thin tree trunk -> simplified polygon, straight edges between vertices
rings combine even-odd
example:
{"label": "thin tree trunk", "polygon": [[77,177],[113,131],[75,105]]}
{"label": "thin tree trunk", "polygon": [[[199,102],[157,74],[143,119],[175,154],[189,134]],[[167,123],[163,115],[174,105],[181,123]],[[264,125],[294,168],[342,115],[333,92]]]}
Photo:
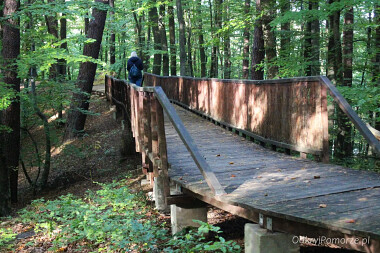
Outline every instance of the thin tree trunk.
{"label": "thin tree trunk", "polygon": [[[231,64],[231,54],[230,35],[230,31],[231,30],[227,29],[224,32],[223,36],[224,48],[224,79],[231,79],[231,71],[232,73]],[[229,3],[225,1],[223,5],[223,11],[224,27],[228,27],[229,15]]]}
{"label": "thin tree trunk", "polygon": [[[85,62],[80,65],[79,74],[77,80],[77,86],[81,92],[74,94],[72,100],[67,120],[67,124],[64,139],[70,139],[82,132],[83,132],[87,114],[82,111],[88,111],[89,105],[89,101],[92,90],[97,64],[90,62]],[[94,18],[90,23],[87,37],[96,40],[92,43],[85,43],[83,51],[83,55],[93,57],[91,58],[97,59],[98,58],[106,19],[107,11],[94,8],[92,14]],[[102,3],[106,5],[109,4],[108,0],[95,0],[95,2]]]}
{"label": "thin tree trunk", "polygon": [[154,46],[155,54],[154,52],[153,70],[153,74],[161,75],[161,72],[162,54],[157,52],[157,51],[161,51],[162,47],[161,40],[161,32],[160,32],[157,8],[154,6],[149,9],[149,18],[153,32],[154,42]]}
{"label": "thin tree trunk", "polygon": [[[380,86],[380,35],[380,26],[378,25],[375,30],[375,33],[374,48],[376,52],[374,59],[373,78],[375,80],[373,80],[376,86]],[[375,24],[380,24],[380,4],[375,4],[375,13],[374,18]],[[378,119],[375,124],[375,128],[380,131],[380,122]],[[379,112],[374,115],[376,117],[380,117],[380,112]],[[378,107],[380,107],[380,103],[379,102]]]}
{"label": "thin tree trunk", "polygon": [[[198,18],[198,30],[199,28],[198,35],[199,46],[200,60],[200,70],[201,77],[205,77],[207,76],[207,72],[206,67],[207,61],[204,44],[203,29],[203,20],[202,18]],[[200,0],[198,0],[197,5],[197,11],[200,16],[201,16],[202,12],[202,1]]]}
{"label": "thin tree trunk", "polygon": [[188,52],[187,56],[188,62],[189,74],[192,78],[194,75],[193,63],[192,52],[192,46],[191,39],[192,31],[190,17],[189,15],[188,27],[187,46],[187,52]]}
{"label": "thin tree trunk", "polygon": [[[281,22],[281,27],[280,46],[280,57],[283,61],[289,55],[290,37],[290,23],[288,22],[283,22],[282,24]],[[288,0],[281,0],[280,3],[281,14],[283,15],[287,12],[290,11],[290,1]]]}
{"label": "thin tree trunk", "polygon": [[[310,57],[311,63],[311,72],[310,72],[312,76],[320,75],[320,67],[321,69],[320,60],[320,23],[318,18],[317,18],[311,21],[311,59]],[[311,6],[312,7],[308,7],[314,11],[320,10],[319,9],[319,4],[318,0],[310,0]]]}
{"label": "thin tree trunk", "polygon": [[[251,79],[256,80],[263,80],[264,78],[264,73],[263,66],[259,66],[263,64],[265,54],[264,43],[263,34],[262,23],[262,19],[260,18],[256,18],[254,32],[254,38],[252,50],[251,72]],[[261,13],[262,9],[261,8],[261,0],[256,0],[256,17],[258,17]]]}
{"label": "thin tree trunk", "polygon": [[176,2],[177,8],[177,16],[179,24],[179,39],[180,59],[180,75],[183,76],[187,76],[188,74],[187,69],[188,69],[186,65],[187,63],[187,59],[185,47],[186,45],[186,41],[185,32],[186,30],[185,23],[183,15],[182,2],[181,0],[177,0]]}
{"label": "thin tree trunk", "polygon": [[[45,16],[45,18],[49,34],[53,35],[54,38],[53,43],[57,42],[59,38],[58,29],[58,21],[56,15],[54,16]],[[57,81],[56,79],[59,73],[59,69],[58,64],[52,64],[49,71],[49,78],[55,81]],[[55,0],[49,0],[47,1],[51,4],[55,2]]]}
{"label": "thin tree trunk", "polygon": [[90,23],[89,18],[86,17],[84,20],[85,25],[84,32],[86,36],[88,35],[89,23],[89,21]]}
{"label": "thin tree trunk", "polygon": [[170,0],[170,4],[168,6],[168,11],[169,27],[170,47],[170,73],[172,76],[176,76],[177,75],[176,56],[176,49],[175,30],[174,10],[172,3],[173,5],[173,0]]}
{"label": "thin tree trunk", "polygon": [[270,24],[274,18],[276,9],[275,8],[276,0],[261,0],[264,12],[263,22],[264,34],[265,51],[266,59],[268,65],[267,70],[267,79],[274,79],[278,74],[278,69],[276,61],[277,57],[276,44],[276,38],[273,30]]}
{"label": "thin tree trunk", "polygon": [[[110,65],[115,64],[116,60],[115,49],[116,38],[115,31],[113,30],[111,31],[110,40]],[[114,8],[114,0],[109,0],[110,7],[113,8]],[[115,14],[114,15],[114,11],[110,11],[111,19],[112,20]]]}
{"label": "thin tree trunk", "polygon": [[352,72],[353,50],[353,41],[354,33],[353,35],[354,13],[353,8],[352,5],[346,13],[344,19],[343,41],[343,70],[344,68],[343,77],[344,77],[343,84],[345,86],[352,86],[352,76],[353,78]]}
{"label": "thin tree trunk", "polygon": [[[250,30],[251,24],[250,22],[246,22],[244,28],[243,36],[244,40],[243,53],[243,64],[242,62],[243,68],[243,79],[248,79],[249,77],[249,60],[250,54],[249,56],[250,38]],[[250,14],[250,6],[251,0],[245,0],[244,15],[244,19],[248,19]]]}
{"label": "thin tree trunk", "polygon": [[[19,20],[10,18],[3,21],[3,47],[2,54],[4,67],[3,74],[3,82],[10,85],[8,89],[15,93],[16,97],[8,107],[2,111],[2,120],[1,124],[13,130],[10,132],[3,133],[3,157],[5,157],[5,168],[1,169],[3,173],[6,169],[9,172],[10,182],[11,202],[17,202],[18,174],[18,170],[20,150],[20,104],[18,100],[18,94],[20,90],[20,80],[17,76],[17,70],[16,61],[20,53],[20,39]],[[16,13],[19,7],[17,0],[5,0],[3,12],[4,17],[10,16]],[[7,195],[5,192],[5,202],[7,202]]]}
{"label": "thin tree trunk", "polygon": [[162,55],[162,72],[163,76],[169,76],[169,62],[168,45],[166,32],[165,21],[165,10],[166,8],[164,4],[161,4],[159,8],[159,27],[161,36],[161,40],[162,50],[164,52]]}
{"label": "thin tree trunk", "polygon": [[[59,78],[60,82],[64,82],[66,79],[67,70],[66,72],[67,63],[65,59],[59,59],[58,62],[58,70]],[[65,40],[67,36],[67,22],[66,18],[61,18],[60,23],[61,24],[60,29],[60,38],[61,40]],[[61,102],[59,109],[58,110],[58,117],[61,121],[63,118],[63,114],[62,109],[63,111],[63,106]],[[63,42],[60,47],[66,51],[67,51],[67,42]]]}
{"label": "thin tree trunk", "polygon": [[[210,68],[209,77],[214,78],[212,77],[217,77],[216,70],[217,72],[217,67],[214,66],[217,66],[217,47],[214,45],[213,44],[211,55],[211,64]],[[215,36],[216,30],[213,16],[213,9],[212,0],[209,0],[210,18],[210,27],[212,35],[213,40],[215,40]]]}

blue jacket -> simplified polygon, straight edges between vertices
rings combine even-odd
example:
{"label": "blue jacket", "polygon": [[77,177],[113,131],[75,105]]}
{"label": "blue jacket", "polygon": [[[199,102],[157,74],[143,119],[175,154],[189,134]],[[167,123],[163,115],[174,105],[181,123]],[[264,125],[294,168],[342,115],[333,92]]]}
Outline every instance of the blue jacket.
{"label": "blue jacket", "polygon": [[[138,57],[133,57],[129,58],[129,59],[127,63],[127,70],[130,71],[131,67],[132,67],[134,63],[138,69],[142,71],[144,67],[143,64],[142,60]],[[142,79],[142,74],[141,77]]]}

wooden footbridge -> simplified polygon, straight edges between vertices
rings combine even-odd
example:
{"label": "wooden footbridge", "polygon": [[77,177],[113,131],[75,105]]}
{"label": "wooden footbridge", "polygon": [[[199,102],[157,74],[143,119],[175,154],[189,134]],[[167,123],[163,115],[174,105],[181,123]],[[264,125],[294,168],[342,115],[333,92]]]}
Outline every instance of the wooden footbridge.
{"label": "wooden footbridge", "polygon": [[[126,128],[132,130],[137,151],[142,153],[144,170],[162,181],[161,191],[166,205],[186,202],[192,197],[250,220],[269,230],[278,231],[311,238],[344,238],[334,242],[342,246],[365,252],[380,252],[380,174],[366,171],[359,171],[328,164],[328,133],[327,92],[331,95],[367,140],[375,152],[379,152],[380,144],[326,77],[315,77],[261,81],[253,81],[162,77],[145,73],[143,87],[138,87],[125,81],[106,76],[105,86],[107,99],[116,105],[117,112],[127,120]],[[183,195],[171,196],[169,183],[179,185]]]}

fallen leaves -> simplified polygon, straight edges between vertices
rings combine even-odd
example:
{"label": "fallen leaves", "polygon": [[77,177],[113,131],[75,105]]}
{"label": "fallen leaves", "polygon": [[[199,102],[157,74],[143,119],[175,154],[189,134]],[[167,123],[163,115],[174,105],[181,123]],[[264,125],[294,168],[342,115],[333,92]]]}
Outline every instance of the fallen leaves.
{"label": "fallen leaves", "polygon": [[325,204],[321,204],[320,203],[319,208],[326,208],[328,206]]}
{"label": "fallen leaves", "polygon": [[233,174],[232,173],[231,178],[235,178],[237,176]]}
{"label": "fallen leaves", "polygon": [[347,223],[355,223],[357,221],[353,219],[350,219],[345,222]]}
{"label": "fallen leaves", "polygon": [[318,175],[315,175],[314,178],[315,179],[319,179],[322,178]]}
{"label": "fallen leaves", "polygon": [[234,162],[229,162],[230,165],[234,164]]}

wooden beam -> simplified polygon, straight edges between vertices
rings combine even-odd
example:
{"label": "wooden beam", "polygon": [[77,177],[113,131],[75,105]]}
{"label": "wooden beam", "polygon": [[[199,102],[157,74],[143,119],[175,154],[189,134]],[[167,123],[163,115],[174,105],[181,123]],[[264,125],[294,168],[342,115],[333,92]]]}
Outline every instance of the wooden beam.
{"label": "wooden beam", "polygon": [[324,76],[320,76],[321,83],[326,86],[334,100],[335,100],[344,113],[349,117],[352,122],[360,132],[374,150],[375,152],[380,154],[380,143],[366,125],[352,108],[346,100],[340,93],[337,89],[331,82],[328,78]]}

